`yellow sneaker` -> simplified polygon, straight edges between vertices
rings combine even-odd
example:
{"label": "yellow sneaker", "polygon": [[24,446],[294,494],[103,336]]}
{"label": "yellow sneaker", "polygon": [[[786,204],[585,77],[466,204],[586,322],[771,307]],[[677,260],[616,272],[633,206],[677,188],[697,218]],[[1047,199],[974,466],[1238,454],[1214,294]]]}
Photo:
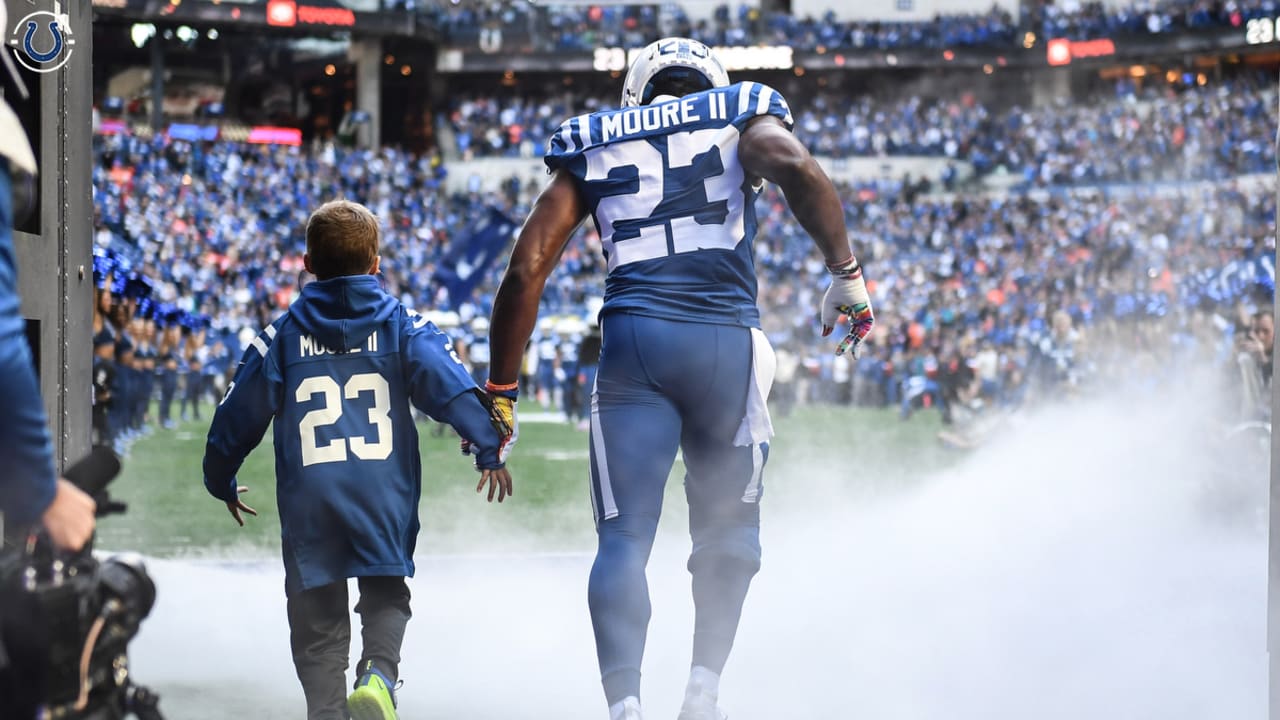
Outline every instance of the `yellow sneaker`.
{"label": "yellow sneaker", "polygon": [[353,720],[398,720],[393,684],[369,662],[357,682],[354,691],[349,697],[347,703],[348,712]]}

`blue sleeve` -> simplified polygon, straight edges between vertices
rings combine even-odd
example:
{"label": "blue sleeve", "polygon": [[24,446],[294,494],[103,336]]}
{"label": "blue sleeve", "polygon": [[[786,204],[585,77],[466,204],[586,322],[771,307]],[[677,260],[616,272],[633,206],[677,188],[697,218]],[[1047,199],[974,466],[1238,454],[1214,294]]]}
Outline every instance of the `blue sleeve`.
{"label": "blue sleeve", "polygon": [[445,407],[441,418],[452,426],[460,436],[469,440],[475,445],[477,466],[483,469],[496,469],[504,466],[498,459],[498,450],[501,439],[490,418],[489,412],[480,399],[481,395],[477,388],[477,392],[466,392],[456,397]]}
{"label": "blue sleeve", "polygon": [[56,484],[52,444],[29,350],[23,337],[11,335],[0,341],[0,396],[5,399],[5,411],[0,414],[0,485],[0,511],[5,515],[6,523],[12,526],[26,526],[36,522],[53,500]]}
{"label": "blue sleeve", "polygon": [[449,338],[433,324],[417,313],[406,308],[401,320],[402,346],[407,387],[414,406],[434,419],[448,421],[443,413],[453,399],[477,386],[457,357]]}
{"label": "blue sleeve", "polygon": [[733,123],[740,130],[744,129],[747,123],[756,117],[767,115],[779,118],[790,131],[794,125],[794,119],[785,98],[780,93],[769,86],[753,82],[742,82],[734,86],[735,96],[727,99],[730,104],[738,103],[730,112],[736,111]]}
{"label": "blue sleeve", "polygon": [[[277,364],[277,357],[269,345],[269,335],[265,332],[258,336],[246,351],[226,394],[216,410],[209,431],[203,463],[204,483],[210,494],[225,502],[233,502],[237,495],[236,474],[247,456],[261,441],[279,407],[281,378]],[[271,337],[275,334],[274,328],[269,328]]]}
{"label": "blue sleeve", "polygon": [[563,167],[581,155],[582,151],[587,143],[583,142],[583,132],[586,128],[585,123],[591,122],[590,116],[582,115],[566,121],[548,138],[544,161],[550,172],[554,172]]}
{"label": "blue sleeve", "polygon": [[56,490],[56,478],[51,439],[30,352],[24,334],[25,323],[20,310],[15,254],[9,229],[12,225],[11,187],[7,161],[0,156],[0,389],[4,410],[0,415],[0,509],[10,526],[32,525],[51,503]]}

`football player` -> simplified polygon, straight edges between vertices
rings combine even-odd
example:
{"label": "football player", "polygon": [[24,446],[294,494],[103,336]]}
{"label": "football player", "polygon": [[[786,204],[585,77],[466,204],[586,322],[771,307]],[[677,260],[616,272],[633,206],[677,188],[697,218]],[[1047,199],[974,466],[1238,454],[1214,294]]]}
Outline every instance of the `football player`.
{"label": "football player", "polygon": [[760,328],[752,245],[757,227],[753,203],[765,180],[777,183],[824,258],[832,278],[819,310],[824,336],[846,315],[853,325],[835,352],[856,351],[874,324],[868,292],[848,240],[841,202],[831,181],[790,130],[793,116],[780,93],[755,81],[731,84],[724,68],[703,43],[671,37],[644,47],[625,77],[621,109],[578,116],[566,121],[549,141],[545,161],[553,176],[520,232],[492,311],[489,392],[513,414],[522,351],[533,329],[544,284],[574,231],[589,214],[599,231],[608,269],[601,321],[604,343],[590,405],[591,493],[598,533],[598,550],[589,581],[589,603],[605,695],[613,718],[640,719],[640,676],[650,608],[645,569],[658,523],[664,488],[678,448],[683,451],[693,551],[688,561],[696,610],[692,667],[680,720],[720,720],[719,679],[734,640],[749,583],[760,566],[759,504],[772,427],[765,405],[774,367],[773,353]]}

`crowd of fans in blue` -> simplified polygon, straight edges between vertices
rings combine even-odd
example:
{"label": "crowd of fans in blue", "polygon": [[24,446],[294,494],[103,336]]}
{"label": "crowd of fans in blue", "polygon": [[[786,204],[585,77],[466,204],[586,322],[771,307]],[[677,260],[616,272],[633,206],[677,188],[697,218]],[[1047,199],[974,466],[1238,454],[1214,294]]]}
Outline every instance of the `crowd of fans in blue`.
{"label": "crowd of fans in blue", "polygon": [[[1195,76],[1151,84],[1141,91],[1130,81],[1119,82],[1114,93],[1079,102],[1030,109],[1018,106],[995,110],[965,94],[948,97],[892,99],[822,92],[808,98],[793,98],[797,132],[814,154],[836,157],[932,156],[968,161],[979,175],[1001,172],[1012,173],[1028,186],[1089,185],[1104,183],[1226,179],[1243,174],[1269,172],[1274,168],[1273,140],[1277,131],[1275,79],[1252,74],[1240,79],[1199,86]],[[453,101],[447,119],[461,158],[537,156],[564,117],[613,105],[608,98],[586,98],[568,91],[555,97],[464,97]]]}
{"label": "crowd of fans in blue", "polygon": [[[1255,83],[1237,82],[1103,104],[1008,112],[992,125],[980,108],[932,102],[937,111],[906,110],[919,100],[894,104],[852,99],[843,107],[856,118],[876,117],[877,133],[926,151],[956,138],[955,158],[974,162],[974,154],[996,146],[1009,171],[1027,177],[1031,189],[1005,193],[925,193],[917,182],[877,181],[842,187],[850,233],[869,278],[879,322],[860,361],[833,357],[813,314],[827,274],[777,192],[768,188],[756,202],[760,225],[755,245],[765,328],[780,353],[776,401],[784,412],[797,400],[894,406],[905,417],[926,404],[952,412],[973,406],[1016,407],[1037,395],[1069,393],[1123,367],[1151,370],[1147,378],[1194,361],[1228,364],[1255,330],[1252,314],[1269,309],[1274,290],[1275,181],[1256,174],[1274,169],[1274,93]],[[326,142],[298,148],[175,141],[113,135],[95,138],[94,173],[100,311],[95,323],[103,436],[121,441],[143,426],[147,397],[159,396],[159,421],[172,422],[175,398],[193,412],[222,386],[248,340],[295,298],[301,282],[304,227],[309,212],[325,200],[344,196],[367,204],[384,222],[382,278],[389,291],[418,309],[450,309],[446,289],[433,279],[441,261],[473,218],[493,206],[518,222],[525,216],[543,180],[513,177],[499,192],[448,192],[445,173],[467,171],[434,155],[416,156],[391,148],[351,151]],[[572,241],[545,292],[543,317],[576,317],[577,329],[561,332],[553,322],[541,327],[527,355],[525,387],[532,396],[578,415],[600,341],[588,332],[606,273],[597,235],[588,225]],[[485,371],[484,324],[502,266],[489,267],[473,297],[457,306],[451,333],[479,376]],[[842,130],[826,126],[830,97],[797,102],[797,134],[819,149]],[[1269,342],[1257,364],[1270,368]]]}
{"label": "crowd of fans in blue", "polygon": [[657,36],[690,36],[712,46],[779,44],[805,51],[824,49],[848,51],[979,47],[1015,49],[1025,47],[1028,32],[1043,38],[1089,39],[1240,28],[1250,19],[1277,16],[1276,0],[1139,0],[1125,4],[1064,0],[1027,3],[1021,20],[996,4],[985,13],[939,15],[924,21],[844,20],[832,10],[819,17],[803,17],[784,12],[763,12],[756,7],[719,5],[709,18],[694,19],[675,3],[613,5],[530,3],[522,0],[508,2],[427,4],[423,10],[441,30],[446,43],[467,46],[481,42],[481,32],[496,33],[502,46],[530,46],[546,52],[590,51],[597,47],[641,47]]}

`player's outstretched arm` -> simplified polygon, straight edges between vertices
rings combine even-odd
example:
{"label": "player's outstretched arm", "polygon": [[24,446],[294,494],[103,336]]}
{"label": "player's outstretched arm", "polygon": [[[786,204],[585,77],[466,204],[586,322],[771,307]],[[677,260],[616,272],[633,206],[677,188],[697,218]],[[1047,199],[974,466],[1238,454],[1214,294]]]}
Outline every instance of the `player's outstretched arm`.
{"label": "player's outstretched arm", "polygon": [[835,187],[817,162],[798,139],[775,116],[761,116],[752,120],[740,137],[738,155],[743,168],[751,175],[771,181],[781,188],[796,218],[813,239],[829,266],[849,259],[853,254],[848,241],[843,208]]}
{"label": "player's outstretched arm", "polygon": [[402,344],[405,354],[406,382],[412,402],[418,409],[435,419],[450,424],[463,439],[463,446],[476,456],[475,466],[482,476],[476,492],[488,485],[490,502],[496,494],[500,503],[512,493],[512,479],[505,467],[505,453],[513,439],[511,429],[495,419],[491,400],[479,390],[460,362],[449,338],[425,318],[408,309],[401,320]]}
{"label": "player's outstretched arm", "polygon": [[496,385],[515,387],[525,347],[536,323],[540,299],[547,279],[555,267],[572,234],[585,218],[586,211],[572,176],[566,170],[558,170],[537,200],[517,238],[508,267],[495,297],[490,328],[491,363],[489,380]]}
{"label": "player's outstretched arm", "polygon": [[745,171],[753,176],[774,182],[780,187],[793,213],[821,251],[833,278],[823,300],[821,314],[824,336],[829,335],[842,314],[850,318],[851,330],[837,348],[837,356],[852,348],[856,355],[862,341],[870,332],[874,319],[862,271],[849,245],[842,204],[835,187],[814,158],[776,116],[759,116],[747,126],[740,138],[738,156]]}

